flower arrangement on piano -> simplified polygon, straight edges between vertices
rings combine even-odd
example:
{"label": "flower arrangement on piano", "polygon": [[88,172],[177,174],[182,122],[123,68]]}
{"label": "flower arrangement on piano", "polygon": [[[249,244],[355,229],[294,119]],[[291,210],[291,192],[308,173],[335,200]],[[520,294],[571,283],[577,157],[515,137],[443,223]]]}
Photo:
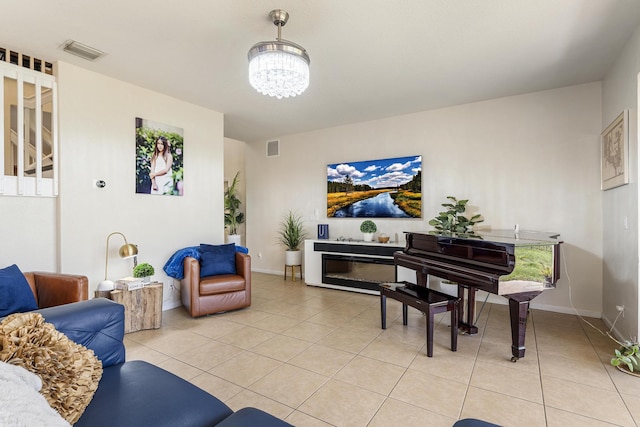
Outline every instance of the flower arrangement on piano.
{"label": "flower arrangement on piano", "polygon": [[474,233],[472,229],[473,225],[484,221],[479,214],[474,215],[470,218],[468,218],[464,215],[468,201],[469,200],[459,200],[455,197],[451,196],[447,196],[451,203],[444,203],[440,206],[446,207],[445,211],[439,213],[438,216],[428,222],[428,224],[434,227],[436,232],[444,232],[466,234],[472,234]]}

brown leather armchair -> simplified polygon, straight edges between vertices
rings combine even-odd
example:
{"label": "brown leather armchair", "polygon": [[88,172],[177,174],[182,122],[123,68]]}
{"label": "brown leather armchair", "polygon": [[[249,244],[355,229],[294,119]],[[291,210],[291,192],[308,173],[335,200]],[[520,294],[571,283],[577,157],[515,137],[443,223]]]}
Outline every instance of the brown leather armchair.
{"label": "brown leather armchair", "polygon": [[216,276],[200,277],[200,261],[191,257],[184,258],[184,277],[181,281],[181,295],[182,303],[192,317],[196,317],[220,312],[243,308],[251,305],[251,257],[247,254],[236,252],[235,256],[236,266],[236,274],[228,274]]}
{"label": "brown leather armchair", "polygon": [[86,300],[88,299],[88,279],[86,276],[58,273],[37,272],[25,272],[24,275],[28,282],[34,295],[39,308],[44,308],[66,304]]}

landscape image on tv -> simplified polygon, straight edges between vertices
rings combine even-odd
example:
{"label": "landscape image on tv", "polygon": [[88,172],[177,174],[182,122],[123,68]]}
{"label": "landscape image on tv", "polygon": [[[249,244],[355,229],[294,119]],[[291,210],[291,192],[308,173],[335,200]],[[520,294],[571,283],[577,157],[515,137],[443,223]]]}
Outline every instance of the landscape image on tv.
{"label": "landscape image on tv", "polygon": [[395,158],[356,162],[331,164],[327,166],[327,217],[406,218],[422,218],[421,175],[422,162],[421,155]]}

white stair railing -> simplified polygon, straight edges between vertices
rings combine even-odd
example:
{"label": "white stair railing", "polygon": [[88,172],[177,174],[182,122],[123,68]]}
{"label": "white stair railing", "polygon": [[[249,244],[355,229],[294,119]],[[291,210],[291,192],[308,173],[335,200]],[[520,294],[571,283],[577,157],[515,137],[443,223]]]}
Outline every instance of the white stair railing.
{"label": "white stair railing", "polygon": [[[3,144],[11,146],[10,150],[0,149],[0,162],[4,171],[0,176],[0,195],[58,196],[58,163],[56,154],[58,150],[57,121],[57,84],[54,76],[0,61],[0,75],[5,83],[0,85],[0,110],[3,116],[11,115],[11,104],[15,105],[15,121],[16,129],[9,129],[9,138]],[[51,130],[43,125],[43,105],[50,105],[51,121]],[[8,163],[13,170],[7,172],[5,162],[5,150],[12,156]],[[0,120],[0,135],[5,135],[4,120]],[[8,111],[4,106],[9,106]]]}

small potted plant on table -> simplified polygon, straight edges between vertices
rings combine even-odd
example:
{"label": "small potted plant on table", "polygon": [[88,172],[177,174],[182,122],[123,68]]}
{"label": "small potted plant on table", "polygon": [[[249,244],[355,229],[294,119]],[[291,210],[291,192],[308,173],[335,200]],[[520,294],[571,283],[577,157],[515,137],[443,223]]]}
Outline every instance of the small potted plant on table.
{"label": "small potted plant on table", "polygon": [[154,267],[147,263],[142,263],[133,268],[133,276],[136,278],[142,278],[142,284],[150,284],[150,278],[155,272]]}

